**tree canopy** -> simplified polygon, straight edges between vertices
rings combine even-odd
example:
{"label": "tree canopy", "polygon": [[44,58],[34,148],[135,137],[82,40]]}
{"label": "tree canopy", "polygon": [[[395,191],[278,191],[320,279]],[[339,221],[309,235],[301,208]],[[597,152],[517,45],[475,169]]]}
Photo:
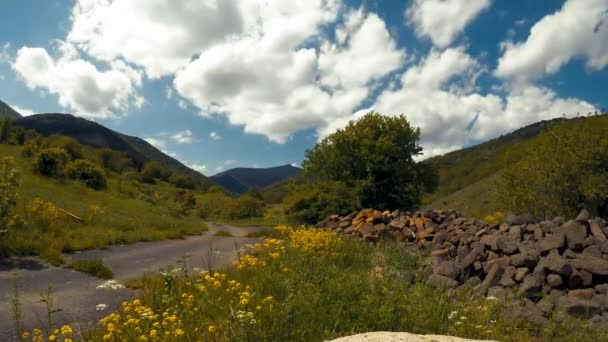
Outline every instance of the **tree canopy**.
{"label": "tree canopy", "polygon": [[344,128],[328,136],[311,149],[306,151],[306,160],[302,163],[306,173],[324,180],[339,181],[357,189],[362,206],[384,209],[413,209],[419,205],[422,190],[431,190],[437,184],[437,176],[431,168],[416,162],[414,158],[422,153],[422,149],[419,145],[420,130],[412,126],[404,115],[396,116],[385,116],[375,112],[370,112],[358,120],[352,121]]}

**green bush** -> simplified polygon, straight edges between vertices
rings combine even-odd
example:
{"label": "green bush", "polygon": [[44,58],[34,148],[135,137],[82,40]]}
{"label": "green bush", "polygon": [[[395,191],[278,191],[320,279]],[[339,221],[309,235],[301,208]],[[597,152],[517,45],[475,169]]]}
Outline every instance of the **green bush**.
{"label": "green bush", "polygon": [[172,184],[179,188],[184,189],[195,189],[198,187],[198,183],[194,178],[187,176],[177,175],[173,175],[169,177],[168,181]]}
{"label": "green bush", "polygon": [[67,173],[70,178],[77,180],[83,183],[87,186],[91,188],[96,190],[100,190],[106,188],[107,184],[106,176],[104,171],[99,167],[91,162],[87,160],[77,160],[77,161],[70,163],[67,169]]}
{"label": "green bush", "polygon": [[263,217],[264,213],[265,203],[262,201],[253,197],[246,195],[236,198],[231,198],[227,201],[225,203],[222,214],[223,217],[229,219],[241,219],[259,217]]}
{"label": "green bush", "polygon": [[38,155],[35,162],[35,168],[38,173],[44,176],[51,177],[62,177],[64,174],[65,168],[69,158],[68,154],[63,149],[57,148],[46,148],[41,151]]}
{"label": "green bush", "polygon": [[331,214],[347,214],[360,208],[360,203],[356,191],[352,188],[340,182],[318,182],[316,183],[307,183],[293,186],[289,193],[284,200],[284,212],[288,219],[294,223],[315,224],[321,221]]}
{"label": "green bush", "polygon": [[140,181],[144,183],[154,184],[157,179],[164,180],[168,180],[172,173],[156,162],[150,162],[145,164],[144,168],[140,171]]}
{"label": "green bush", "polygon": [[18,189],[20,185],[20,176],[17,170],[16,171],[14,159],[5,157],[0,159],[0,234],[4,233],[11,227],[14,217],[14,212],[17,201],[18,193]]}
{"label": "green bush", "polygon": [[74,270],[80,272],[102,279],[112,279],[114,276],[113,271],[103,264],[102,259],[95,259],[91,260],[83,260],[77,261],[73,263],[68,266],[69,268]]}
{"label": "green bush", "polygon": [[203,219],[218,218],[222,216],[223,209],[226,203],[229,199],[227,196],[220,192],[213,193],[207,194],[200,199],[198,205],[198,215]]}

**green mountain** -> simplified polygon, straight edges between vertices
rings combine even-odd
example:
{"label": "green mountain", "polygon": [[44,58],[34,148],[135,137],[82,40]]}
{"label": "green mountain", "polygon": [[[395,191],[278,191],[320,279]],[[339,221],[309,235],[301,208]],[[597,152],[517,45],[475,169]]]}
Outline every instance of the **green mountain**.
{"label": "green mountain", "polygon": [[495,180],[504,168],[522,159],[526,146],[536,137],[549,127],[563,121],[567,125],[571,125],[581,120],[593,120],[595,124],[605,126],[608,132],[608,115],[604,115],[566,119],[560,118],[538,122],[478,145],[451,152],[444,155],[430,158],[425,161],[438,171],[440,179],[438,188],[432,193],[427,195],[424,200],[424,206],[428,208],[455,208],[474,216],[485,215],[500,209],[494,191]]}
{"label": "green mountain", "polygon": [[197,181],[202,182],[208,179],[208,178],[196,171],[189,168],[177,160],[165,154],[144,140],[139,138],[122,134],[105,127],[95,122],[91,121],[68,114],[39,114],[20,118],[14,121],[15,126],[20,126],[26,129],[32,129],[45,136],[57,134],[69,136],[77,140],[81,143],[87,145],[100,148],[109,148],[115,150],[124,152],[140,166],[149,161],[156,161],[171,171],[176,174],[193,177]]}
{"label": "green mountain", "polygon": [[8,118],[12,120],[17,119],[22,117],[21,114],[16,111],[4,102],[0,101],[0,119]]}
{"label": "green mountain", "polygon": [[232,193],[240,194],[244,193],[251,187],[263,188],[275,183],[282,181],[290,177],[296,176],[302,174],[302,169],[289,165],[285,165],[281,166],[268,168],[237,168],[231,169],[210,177],[215,182]]}

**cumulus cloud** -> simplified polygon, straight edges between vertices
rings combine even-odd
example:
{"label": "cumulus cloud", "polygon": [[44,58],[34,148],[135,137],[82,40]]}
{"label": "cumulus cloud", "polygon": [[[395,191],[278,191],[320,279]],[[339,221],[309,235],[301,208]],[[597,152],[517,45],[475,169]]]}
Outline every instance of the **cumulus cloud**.
{"label": "cumulus cloud", "polygon": [[[315,49],[306,47],[306,42],[320,38],[321,27],[338,16],[338,7],[331,1],[308,1],[304,2],[284,2],[281,11],[262,3],[254,12],[259,18],[249,29],[252,34],[236,38],[205,50],[196,60],[176,74],[174,88],[183,96],[204,112],[213,112],[225,115],[231,124],[243,126],[246,132],[263,134],[273,141],[281,143],[286,141],[291,134],[302,129],[319,127],[337,118],[352,112],[369,94],[374,82],[400,67],[404,54],[395,44],[382,20],[376,15],[356,11],[345,13],[345,24],[337,28],[336,35],[342,37],[337,43],[323,42],[319,54]],[[357,69],[357,74],[348,69],[349,63]]]}
{"label": "cumulus cloud", "polygon": [[221,140],[221,138],[222,138],[220,134],[214,131],[209,134],[210,139],[211,139],[215,141]]}
{"label": "cumulus cloud", "polygon": [[77,53],[70,45],[66,44],[60,47],[60,57],[53,59],[44,48],[23,47],[19,49],[12,67],[30,89],[42,89],[58,97],[60,105],[75,111],[80,115],[96,118],[107,118],[119,113],[127,111],[131,104],[140,107],[143,103],[143,98],[137,95],[137,88],[141,83],[141,75],[125,64],[120,62],[113,62],[109,69],[101,71],[93,64],[77,57]]}
{"label": "cumulus cloud", "polygon": [[152,137],[148,137],[143,139],[155,147],[161,150],[165,148],[167,142],[162,139]]}
{"label": "cumulus cloud", "polygon": [[552,74],[556,72],[565,64],[575,58],[585,59],[588,69],[601,69],[608,65],[608,0],[567,0],[559,11],[544,17],[533,26],[526,41],[517,43],[509,41],[502,43],[503,53],[495,73],[499,77],[512,79],[525,82],[539,78],[547,74]]}
{"label": "cumulus cloud", "polygon": [[[387,115],[405,114],[413,125],[421,128],[421,138],[425,157],[441,154],[460,148],[473,142],[486,140],[528,124],[564,115],[575,116],[577,112],[587,112],[595,110],[594,106],[584,101],[569,98],[563,99],[549,89],[538,86],[528,85],[508,89],[506,96],[479,93],[475,86],[477,76],[484,71],[483,66],[461,48],[450,48],[442,51],[433,51],[418,64],[405,71],[401,78],[401,87],[381,93],[372,108]],[[344,124],[344,120],[330,129],[334,129]]]}
{"label": "cumulus cloud", "polygon": [[464,31],[465,27],[483,11],[490,6],[491,0],[415,0],[412,4],[406,11],[406,19],[414,28],[418,36],[430,38],[434,45],[441,47],[446,47],[452,43],[459,33]]}
{"label": "cumulus cloud", "polygon": [[170,138],[179,144],[189,144],[193,142],[194,141],[193,134],[190,130],[186,130],[175,133]]}
{"label": "cumulus cloud", "polygon": [[170,74],[188,63],[192,55],[232,34],[241,33],[244,27],[242,14],[238,7],[239,0],[182,0],[178,1],[170,0],[141,1],[133,0],[109,1],[105,0],[77,0],[72,12],[72,26],[66,40],[72,42],[91,55],[106,61],[114,61],[119,57],[145,68],[147,75],[153,79]]}
{"label": "cumulus cloud", "polygon": [[13,105],[9,104],[9,107],[13,108],[16,111],[23,116],[28,116],[36,114],[36,112],[35,111],[28,108],[21,107],[16,105]]}
{"label": "cumulus cloud", "polygon": [[191,163],[186,163],[186,166],[201,173],[203,173],[207,171],[207,165],[193,162],[189,162]]}

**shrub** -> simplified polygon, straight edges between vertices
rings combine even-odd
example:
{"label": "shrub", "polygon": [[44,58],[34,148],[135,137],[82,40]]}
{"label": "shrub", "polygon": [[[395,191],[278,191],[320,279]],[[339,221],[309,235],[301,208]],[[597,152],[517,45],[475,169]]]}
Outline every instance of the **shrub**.
{"label": "shrub", "polygon": [[172,184],[179,188],[186,189],[196,189],[198,185],[198,183],[194,178],[187,176],[177,175],[173,175],[169,178],[168,182]]}
{"label": "shrub", "polygon": [[53,223],[58,221],[60,217],[60,210],[51,202],[44,201],[40,198],[35,198],[26,205],[26,209],[27,217],[28,221],[34,224],[38,227],[44,230],[49,228]]}
{"label": "shrub", "polygon": [[70,178],[77,180],[83,183],[87,186],[93,189],[98,190],[106,188],[107,184],[106,176],[104,171],[99,167],[91,162],[87,160],[78,160],[69,164],[67,169],[67,173]]}
{"label": "shrub", "polygon": [[198,214],[202,219],[217,218],[221,216],[225,203],[229,198],[219,191],[215,193],[211,193],[204,196],[199,200],[198,209]]}
{"label": "shrub", "polygon": [[240,219],[258,217],[262,217],[264,214],[265,203],[262,201],[253,197],[246,195],[235,198],[231,198],[227,201],[225,203],[222,214],[223,217],[229,219]]}
{"label": "shrub", "polygon": [[67,153],[63,149],[57,148],[46,148],[39,153],[35,163],[35,168],[38,173],[44,176],[51,177],[59,177],[63,176],[66,164],[69,158]]}
{"label": "shrub", "polygon": [[156,162],[150,162],[146,163],[140,174],[140,181],[144,183],[154,184],[157,179],[163,180],[167,180],[171,176],[171,172],[166,169]]}
{"label": "shrub", "polygon": [[0,121],[0,143],[4,143],[8,142],[8,141],[12,127],[12,123],[10,119],[9,118],[5,118],[1,120]]}
{"label": "shrub", "polygon": [[68,266],[69,268],[79,272],[85,273],[94,277],[105,279],[112,279],[114,276],[113,271],[103,264],[102,260],[98,259],[91,260],[83,260],[77,261],[73,263]]}
{"label": "shrub", "polygon": [[284,201],[284,212],[288,219],[294,222],[308,224],[314,224],[319,222],[331,214],[347,214],[360,208],[358,197],[354,190],[343,183],[339,182],[319,182],[315,183],[310,183],[294,185],[287,196]]}
{"label": "shrub", "polygon": [[20,185],[20,176],[15,166],[14,159],[5,157],[0,159],[0,234],[6,231],[14,220],[14,211],[17,201],[18,193],[18,189]]}

